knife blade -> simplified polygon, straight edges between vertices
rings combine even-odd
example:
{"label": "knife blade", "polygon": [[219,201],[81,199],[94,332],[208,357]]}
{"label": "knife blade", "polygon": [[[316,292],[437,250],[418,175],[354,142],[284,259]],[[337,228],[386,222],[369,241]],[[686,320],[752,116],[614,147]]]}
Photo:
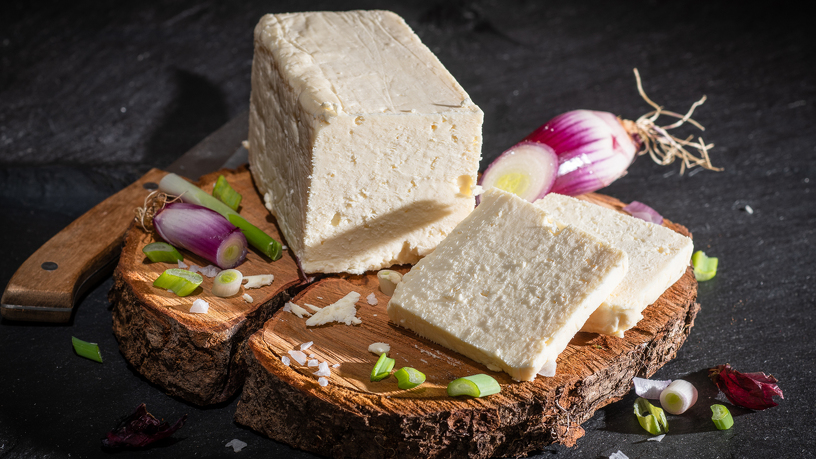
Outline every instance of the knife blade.
{"label": "knife blade", "polygon": [[154,168],[133,183],[96,205],[50,239],[29,257],[12,276],[0,300],[0,314],[4,319],[43,322],[69,322],[77,302],[85,292],[110,273],[116,265],[126,232],[134,216],[134,209],[143,203],[147,190],[156,189],[161,178],[168,172],[197,180],[204,174],[229,166],[238,167],[246,161],[246,151],[240,144],[246,138],[248,127],[248,112],[244,112],[230,121],[208,136],[180,157],[164,171]]}

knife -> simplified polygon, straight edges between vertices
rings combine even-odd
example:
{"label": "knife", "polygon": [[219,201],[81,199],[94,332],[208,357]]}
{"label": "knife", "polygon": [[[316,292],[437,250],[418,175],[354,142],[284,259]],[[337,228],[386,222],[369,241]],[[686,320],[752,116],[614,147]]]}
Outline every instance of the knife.
{"label": "knife", "polygon": [[11,278],[0,300],[0,313],[4,319],[45,322],[69,322],[75,305],[85,292],[111,273],[118,260],[126,232],[135,216],[134,209],[142,204],[149,190],[157,189],[159,180],[168,172],[197,180],[204,174],[226,167],[237,167],[246,162],[247,150],[240,145],[248,133],[248,112],[244,112],[212,133],[175,161],[164,171],[154,168],[130,185],[96,205],[50,239],[24,262]]}

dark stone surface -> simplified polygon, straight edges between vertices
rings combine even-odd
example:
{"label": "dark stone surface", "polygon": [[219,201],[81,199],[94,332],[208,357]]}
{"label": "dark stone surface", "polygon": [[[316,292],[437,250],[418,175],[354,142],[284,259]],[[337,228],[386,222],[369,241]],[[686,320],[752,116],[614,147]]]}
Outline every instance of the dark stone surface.
{"label": "dark stone surface", "polygon": [[[693,231],[696,246],[721,259],[718,276],[698,288],[702,309],[690,337],[675,360],[658,372],[659,379],[688,377],[702,392],[698,405],[690,414],[670,418],[671,433],[660,443],[647,441],[631,412],[634,395],[603,409],[583,425],[588,434],[573,448],[549,447],[536,457],[604,457],[618,450],[633,457],[815,457],[813,382],[816,359],[814,269],[816,151],[816,43],[806,14],[781,3],[671,2],[602,2],[425,1],[402,4],[383,2],[249,2],[228,6],[218,2],[184,0],[157,2],[4,2],[0,23],[0,207],[0,284],[4,287],[18,266],[39,246],[75,218],[152,167],[164,167],[214,129],[248,107],[253,24],[266,12],[367,8],[390,9],[402,15],[485,111],[483,165],[553,116],[575,108],[603,110],[633,119],[650,109],[637,94],[631,68],[639,68],[649,97],[671,110],[683,111],[704,93],[709,99],[694,115],[707,129],[704,138],[716,145],[710,156],[725,172],[692,171],[680,177],[678,164],[660,167],[641,156],[626,175],[603,191],[624,201],[641,200]],[[236,400],[211,408],[197,408],[167,396],[133,372],[117,351],[106,294],[112,283],[109,278],[84,297],[70,325],[0,322],[0,457],[106,457],[100,446],[102,435],[143,401],[152,413],[171,422],[187,412],[188,423],[169,441],[143,452],[127,452],[116,456],[207,457],[235,454],[223,445],[235,437],[249,444],[240,457],[311,457],[237,426],[232,421]],[[727,361],[740,371],[765,371],[779,378],[786,397],[779,406],[759,413],[734,408],[735,427],[722,433],[711,428],[708,406],[717,393],[705,378],[705,369]],[[74,356],[70,335],[101,344],[103,365]]]}

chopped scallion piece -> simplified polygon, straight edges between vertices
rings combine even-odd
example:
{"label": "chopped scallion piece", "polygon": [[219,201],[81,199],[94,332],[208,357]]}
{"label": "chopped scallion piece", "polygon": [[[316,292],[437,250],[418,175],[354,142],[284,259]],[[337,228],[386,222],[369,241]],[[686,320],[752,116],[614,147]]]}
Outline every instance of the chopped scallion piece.
{"label": "chopped scallion piece", "polygon": [[212,289],[212,293],[216,296],[226,298],[234,295],[239,292],[243,278],[242,272],[234,269],[228,269],[221,272],[215,276]]}
{"label": "chopped scallion piece", "polygon": [[165,262],[172,263],[183,260],[183,257],[176,248],[165,242],[154,242],[146,245],[142,250],[148,258],[153,262]]}
{"label": "chopped scallion piece", "polygon": [[718,258],[714,257],[709,257],[702,251],[698,251],[693,254],[692,259],[693,270],[696,280],[701,281],[706,281],[712,279],[716,275],[718,263]]}
{"label": "chopped scallion piece", "polygon": [[717,428],[717,429],[722,430],[727,430],[731,428],[734,423],[733,418],[731,414],[727,408],[723,405],[719,404],[715,404],[711,406],[712,414],[712,420]]}
{"label": "chopped scallion piece", "polygon": [[203,281],[203,277],[199,274],[187,270],[176,268],[166,269],[154,282],[152,286],[169,290],[181,297],[186,296],[193,292]]}
{"label": "chopped scallion piece", "polygon": [[447,391],[448,395],[453,397],[461,395],[467,395],[473,397],[482,397],[498,393],[502,390],[498,382],[491,376],[484,374],[478,374],[456,379],[447,385]]}
{"label": "chopped scallion piece", "polygon": [[394,375],[398,381],[398,387],[404,390],[413,388],[418,386],[425,382],[426,377],[422,372],[410,367],[403,367],[396,371]]}
{"label": "chopped scallion piece", "polygon": [[386,353],[382,353],[371,372],[370,379],[373,382],[381,381],[389,376],[391,371],[394,367],[395,363],[395,359],[389,358]]}
{"label": "chopped scallion piece", "polygon": [[232,188],[223,175],[220,174],[213,189],[212,195],[228,206],[233,210],[237,210],[242,199],[242,195]]}
{"label": "chopped scallion piece", "polygon": [[636,415],[641,426],[652,435],[658,435],[668,432],[668,423],[664,411],[660,408],[654,406],[644,398],[640,397],[635,401],[634,408],[634,414]]}
{"label": "chopped scallion piece", "polygon": [[78,355],[86,358],[92,360],[102,363],[102,359],[100,351],[98,345],[95,343],[91,343],[84,341],[72,336],[72,341],[73,347],[75,351]]}

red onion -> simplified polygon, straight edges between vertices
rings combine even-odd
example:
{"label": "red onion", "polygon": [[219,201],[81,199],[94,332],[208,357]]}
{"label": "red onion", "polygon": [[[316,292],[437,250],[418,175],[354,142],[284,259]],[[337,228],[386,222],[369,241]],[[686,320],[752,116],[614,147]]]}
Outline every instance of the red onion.
{"label": "red onion", "polygon": [[229,222],[220,214],[205,207],[189,203],[173,202],[160,209],[153,218],[153,223],[158,233],[164,240],[173,245],[190,251],[216,264],[222,269],[233,268],[243,262],[247,253],[247,241],[240,229]]}
{"label": "red onion", "polygon": [[638,201],[633,201],[628,205],[621,209],[634,217],[658,225],[662,225],[663,221],[663,217],[656,211],[650,207]]}
{"label": "red onion", "polygon": [[558,161],[555,153],[551,147],[543,143],[533,142],[520,142],[501,154],[494,162],[490,164],[482,176],[479,184],[485,188],[496,187],[513,193],[531,202],[545,196],[551,189],[555,181]]}
{"label": "red onion", "polygon": [[[497,165],[507,162],[506,155],[520,148],[530,149],[531,145],[537,144],[549,146],[557,157],[557,171],[555,180],[550,190],[539,189],[539,196],[528,190],[524,196],[515,190],[501,186],[502,179],[516,185],[504,172],[493,172],[490,181],[483,177],[483,187],[495,186],[515,193],[531,201],[540,198],[549,191],[572,196],[599,190],[624,175],[641,147],[640,154],[649,154],[656,163],[663,165],[671,164],[676,159],[681,159],[681,174],[688,168],[698,165],[710,170],[722,170],[711,165],[707,150],[713,146],[702,141],[694,141],[692,137],[681,139],[673,136],[666,131],[689,123],[702,130],[702,126],[691,118],[694,109],[705,101],[705,97],[696,102],[684,116],[664,109],[648,98],[642,88],[639,73],[634,69],[640,96],[655,109],[635,121],[623,120],[608,112],[585,110],[570,111],[554,118],[526,137],[523,141],[507,150],[488,167],[485,176]],[[529,176],[539,173],[540,166],[533,162],[522,164],[525,157],[520,157],[515,169],[526,170]],[[655,122],[661,114],[680,119],[670,125],[658,126]],[[544,175],[538,179],[530,178],[530,182],[546,182],[549,178],[549,171],[545,170]],[[689,148],[699,150],[699,158],[689,152]]]}

